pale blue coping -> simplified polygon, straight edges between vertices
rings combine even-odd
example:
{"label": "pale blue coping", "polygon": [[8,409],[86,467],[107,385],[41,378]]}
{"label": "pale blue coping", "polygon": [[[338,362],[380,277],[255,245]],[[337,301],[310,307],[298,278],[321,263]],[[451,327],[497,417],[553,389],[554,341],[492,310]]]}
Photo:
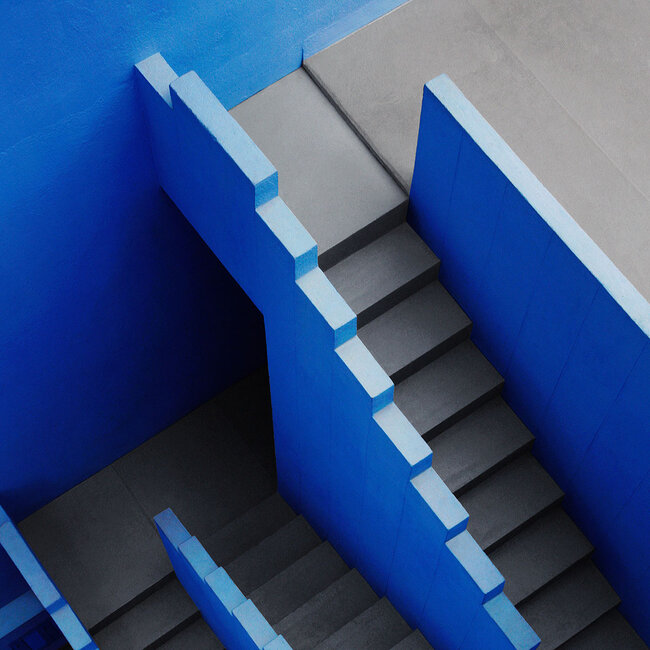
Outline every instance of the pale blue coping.
{"label": "pale blue coping", "polygon": [[425,88],[437,98],[472,139],[536,211],[540,216],[647,336],[650,336],[650,304],[544,186],[491,126],[446,74],[441,74],[426,84]]}

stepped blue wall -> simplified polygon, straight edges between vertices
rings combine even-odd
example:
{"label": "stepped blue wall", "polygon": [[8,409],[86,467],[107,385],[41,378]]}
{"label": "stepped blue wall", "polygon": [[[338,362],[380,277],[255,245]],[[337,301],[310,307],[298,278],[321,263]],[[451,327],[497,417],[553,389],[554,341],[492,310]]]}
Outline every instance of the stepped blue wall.
{"label": "stepped blue wall", "polygon": [[540,641],[503,592],[503,577],[467,531],[468,514],[431,467],[431,450],[393,401],[393,383],[356,335],[356,316],[317,265],[317,249],[314,241],[279,196],[277,171],[194,72],[178,77],[161,56],[156,54],[137,66],[160,183],[264,315],[273,415],[278,486],[282,495],[323,537],[329,540],[349,565],[357,567],[379,595],[386,594],[411,626],[419,627],[435,647],[533,649]]}
{"label": "stepped blue wall", "polygon": [[[301,65],[303,39],[351,14],[355,27],[386,9],[387,0],[306,0],[243,2],[181,2],[138,0],[131,2],[37,0],[4,3],[0,34],[2,70],[0,113],[0,470],[0,502],[17,521],[114,460],[264,361],[262,320],[237,285],[159,189],[133,80],[133,64],[161,49],[181,72],[194,66],[229,107]],[[10,565],[0,557],[0,607],[23,588]],[[330,41],[350,26],[342,25],[329,34]]]}
{"label": "stepped blue wall", "polygon": [[472,339],[505,378],[504,398],[538,438],[532,451],[566,492],[566,507],[596,547],[594,559],[622,598],[622,610],[640,633],[650,642],[650,519],[650,305],[587,236],[444,74],[425,86],[409,213],[410,223],[442,260],[441,280],[474,322]]}

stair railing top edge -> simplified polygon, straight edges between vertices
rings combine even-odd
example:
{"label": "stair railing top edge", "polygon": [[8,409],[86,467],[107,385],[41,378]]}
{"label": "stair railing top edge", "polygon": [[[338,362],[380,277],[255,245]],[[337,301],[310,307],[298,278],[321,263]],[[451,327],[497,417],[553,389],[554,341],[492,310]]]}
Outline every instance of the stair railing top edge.
{"label": "stair railing top edge", "polygon": [[0,544],[25,580],[35,596],[54,621],[67,641],[74,650],[89,650],[97,648],[84,626],[60,592],[20,533],[18,529],[4,509],[0,505]]}
{"label": "stair railing top edge", "polygon": [[429,94],[437,99],[506,178],[606,290],[646,335],[650,337],[650,304],[636,288],[548,190],[464,95],[447,74],[441,74],[424,85],[424,95]]}
{"label": "stair railing top edge", "polygon": [[[284,250],[293,261],[295,271],[293,279],[317,317],[330,331],[330,351],[335,351],[353,381],[365,391],[371,406],[368,417],[376,416],[389,407],[401,418],[409,422],[393,401],[393,382],[356,335],[356,315],[320,269],[315,266],[317,251],[315,243],[302,224],[277,195],[277,172],[275,172],[275,196],[269,196],[265,204],[256,203],[251,209],[268,224],[271,211],[280,216],[274,225],[281,225],[278,240]],[[462,505],[426,461],[431,458],[429,448],[414,428],[402,426],[399,444],[394,447],[400,452],[408,450],[409,458],[405,457],[406,464],[410,466],[410,479],[420,475],[420,489],[437,497],[432,500],[424,500],[430,517],[444,524],[444,512],[456,512]],[[235,132],[243,132],[242,128],[194,73],[185,76],[188,81],[181,83],[171,80],[171,107],[175,110],[174,93],[180,89],[184,90],[179,95],[214,140],[223,146],[219,139],[223,133],[227,139]],[[152,87],[164,100],[164,92],[158,86],[161,81],[172,77],[169,72],[151,72],[152,66],[168,66],[162,57],[155,55],[136,67],[145,83]],[[473,581],[472,567],[482,562],[492,563],[474,541],[473,551],[458,556],[459,564]],[[263,154],[251,138],[247,136],[237,140],[236,155],[240,154],[237,147],[254,150],[232,160],[250,161]],[[448,541],[466,531],[466,518],[463,523],[451,525],[447,534]],[[485,602],[498,596],[504,586],[502,581],[485,596]],[[308,262],[303,273],[298,274],[297,248]],[[228,129],[215,122],[231,122]],[[520,638],[530,639],[529,631]],[[185,84],[189,84],[191,91],[185,92]],[[519,628],[529,630],[524,622]],[[213,116],[204,112],[214,110]],[[536,647],[534,643],[522,647]],[[511,632],[504,629],[506,636]]]}

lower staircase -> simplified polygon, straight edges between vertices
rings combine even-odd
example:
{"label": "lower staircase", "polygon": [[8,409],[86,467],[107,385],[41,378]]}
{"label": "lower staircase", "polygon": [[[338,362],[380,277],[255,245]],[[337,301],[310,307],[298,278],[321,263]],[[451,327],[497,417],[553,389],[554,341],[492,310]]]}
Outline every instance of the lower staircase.
{"label": "lower staircase", "polygon": [[[616,609],[620,599],[590,559],[593,547],[561,507],[563,492],[532,455],[533,436],[500,397],[504,380],[470,340],[471,321],[437,279],[440,261],[402,217],[397,226],[378,209],[373,216],[366,214],[364,226],[356,232],[329,233],[342,220],[325,217],[314,225],[311,218],[304,223],[320,245],[319,234],[327,233],[326,240],[346,243],[318,260],[330,281],[357,314],[358,335],[395,383],[395,401],[433,451],[433,466],[470,514],[468,529],[506,578],[505,591],[542,640],[541,647],[640,648],[646,647]],[[362,142],[331,105],[316,114],[314,94],[322,94],[316,83],[306,84],[305,71],[299,69],[231,111],[279,171],[280,193],[300,220],[302,211],[301,196],[292,189],[297,186],[314,201],[321,195],[336,193],[337,177],[326,172]],[[357,174],[356,197],[372,196],[376,189],[364,181],[374,172],[375,159],[363,162]],[[321,145],[320,138],[346,127],[348,140]],[[386,174],[383,178],[384,194],[393,197],[398,185]],[[291,642],[293,615],[280,621],[278,633],[287,633]],[[300,166],[296,161],[293,150],[311,161]],[[280,620],[284,612],[276,614],[270,608],[270,619]],[[306,152],[304,142],[313,142],[313,148]],[[349,634],[358,628],[348,623]],[[306,121],[303,110],[312,111]]]}

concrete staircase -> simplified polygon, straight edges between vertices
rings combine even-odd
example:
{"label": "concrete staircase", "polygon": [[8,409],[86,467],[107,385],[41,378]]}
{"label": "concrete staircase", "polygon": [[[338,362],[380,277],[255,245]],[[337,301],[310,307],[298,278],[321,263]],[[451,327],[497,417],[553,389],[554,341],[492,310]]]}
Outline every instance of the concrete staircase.
{"label": "concrete staircase", "polygon": [[[533,436],[500,397],[503,379],[470,340],[471,322],[436,278],[440,261],[405,222],[404,194],[337,112],[303,70],[298,70],[230,111],[279,170],[280,195],[301,221],[319,243],[328,242],[318,261],[331,282],[358,315],[359,336],[395,383],[395,401],[433,450],[433,465],[470,514],[468,529],[506,578],[505,592],[542,639],[542,648],[571,647],[614,648],[646,647],[616,610],[620,599],[590,560],[591,546],[561,507],[562,491],[531,454]],[[293,642],[292,629],[285,618],[277,630]],[[336,196],[336,214],[319,206],[330,205]],[[349,198],[349,204],[338,201],[343,194]],[[364,210],[364,202],[378,207]]]}

